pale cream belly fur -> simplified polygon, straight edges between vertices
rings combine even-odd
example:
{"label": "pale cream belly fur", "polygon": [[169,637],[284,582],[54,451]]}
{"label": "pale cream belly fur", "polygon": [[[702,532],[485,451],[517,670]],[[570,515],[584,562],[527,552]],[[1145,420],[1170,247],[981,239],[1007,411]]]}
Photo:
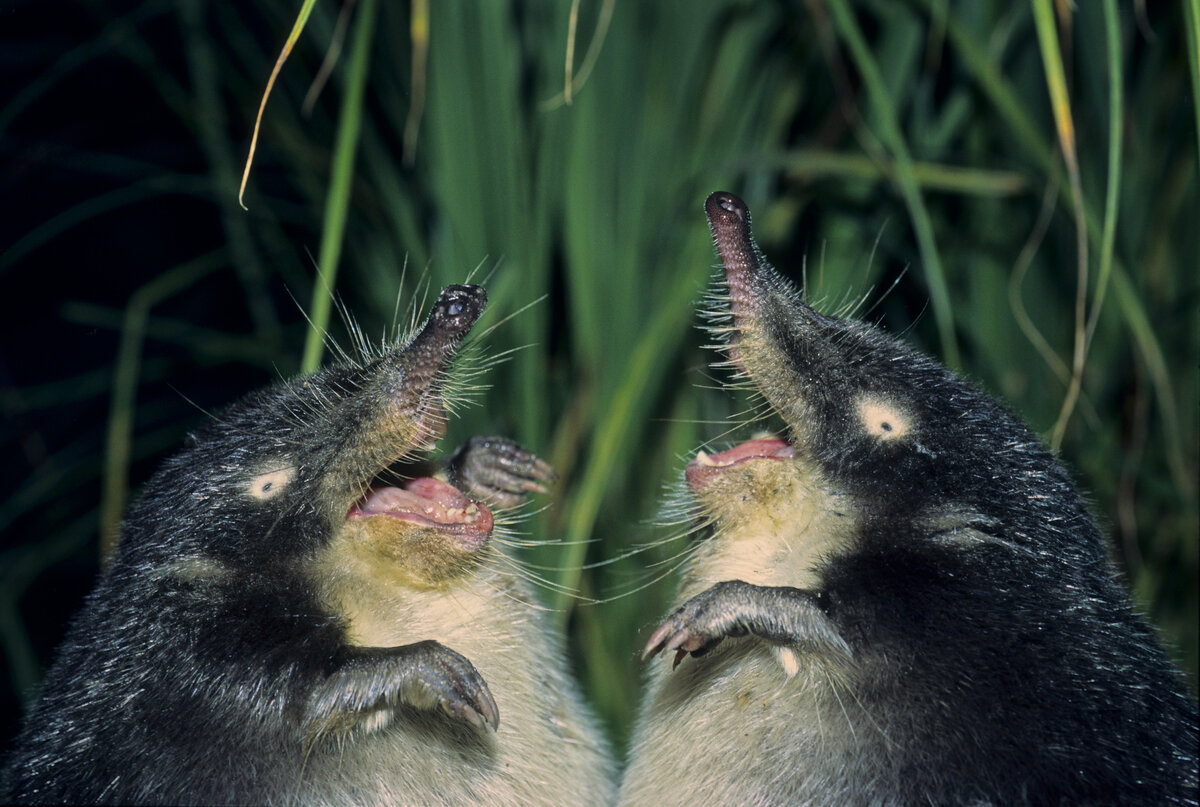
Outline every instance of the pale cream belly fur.
{"label": "pale cream belly fur", "polygon": [[[840,785],[825,773],[838,769],[838,760],[861,744],[885,741],[881,732],[861,731],[862,711],[854,699],[844,659],[833,659],[790,647],[775,647],[757,637],[725,638],[714,650],[699,658],[688,656],[672,671],[672,653],[648,662],[646,690],[617,804],[627,807],[669,807],[673,805],[759,805],[821,803],[835,804]],[[853,520],[832,494],[809,486],[795,463],[766,462],[741,469],[742,478],[727,474],[744,495],[719,497],[720,514],[728,518],[696,550],[670,612],[720,581],[739,580],[755,585],[809,588],[819,583],[816,571],[824,558],[843,550],[853,535]],[[784,509],[764,505],[754,494],[770,492],[770,504],[776,504],[780,489],[799,505]]]}
{"label": "pale cream belly fur", "polygon": [[[380,726],[340,743],[331,738],[312,752],[293,801],[304,804],[521,805],[603,805],[611,803],[616,775],[608,748],[569,675],[562,651],[550,634],[548,615],[534,606],[536,599],[510,574],[485,567],[444,591],[377,590],[360,576],[353,587],[340,587],[341,608],[350,618],[350,641],[361,646],[392,647],[433,639],[468,658],[485,679],[499,709],[499,730],[481,730],[434,709],[401,708],[379,717]],[[511,561],[493,557],[495,565]]]}

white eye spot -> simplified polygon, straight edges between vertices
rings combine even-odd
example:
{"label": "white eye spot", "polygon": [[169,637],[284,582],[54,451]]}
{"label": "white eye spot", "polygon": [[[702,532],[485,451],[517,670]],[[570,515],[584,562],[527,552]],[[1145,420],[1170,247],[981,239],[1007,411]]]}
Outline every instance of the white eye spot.
{"label": "white eye spot", "polygon": [[800,668],[800,662],[795,650],[786,646],[774,646],[773,649],[777,660],[781,665],[786,676],[790,679],[796,676]]}
{"label": "white eye spot", "polygon": [[247,492],[253,498],[261,501],[269,499],[281,492],[293,479],[295,475],[295,469],[290,467],[266,472],[252,477],[248,485]]}
{"label": "white eye spot", "polygon": [[904,414],[895,408],[877,399],[865,398],[859,401],[857,407],[859,416],[864,427],[869,434],[881,440],[890,440],[905,436],[910,430],[910,422]]}

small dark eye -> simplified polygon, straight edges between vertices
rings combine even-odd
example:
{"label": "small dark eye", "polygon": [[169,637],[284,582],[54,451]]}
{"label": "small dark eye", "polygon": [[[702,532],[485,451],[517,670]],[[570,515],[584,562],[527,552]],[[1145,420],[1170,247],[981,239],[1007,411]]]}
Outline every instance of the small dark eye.
{"label": "small dark eye", "polygon": [[265,482],[261,488],[264,493],[271,490],[273,486],[273,482]]}
{"label": "small dark eye", "polygon": [[890,432],[894,429],[890,423],[885,421],[885,422],[880,423],[880,429],[886,432]]}

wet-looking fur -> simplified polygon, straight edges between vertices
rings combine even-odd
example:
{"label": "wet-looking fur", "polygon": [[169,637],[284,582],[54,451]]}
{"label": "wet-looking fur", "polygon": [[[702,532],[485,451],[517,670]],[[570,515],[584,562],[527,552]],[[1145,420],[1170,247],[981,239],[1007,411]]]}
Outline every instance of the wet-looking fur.
{"label": "wet-looking fur", "polygon": [[452,461],[447,482],[409,472],[444,430],[447,363],[487,303],[482,287],[453,285],[442,292],[428,320],[406,344],[253,394],[224,413],[154,475],[128,516],[115,556],[68,633],[20,737],[6,776],[7,800],[50,803],[528,805],[605,804],[613,788],[610,755],[567,671],[562,649],[514,564],[492,540],[492,507],[520,501],[524,491],[539,490],[550,468],[508,440],[476,438]]}
{"label": "wet-looking fur", "polygon": [[755,804],[888,805],[1141,805],[1197,803],[1197,715],[1181,677],[1166,658],[1155,633],[1133,608],[1086,506],[1062,466],[1014,414],[946,369],[866,323],[820,315],[763,259],[752,239],[747,206],[730,193],[715,193],[705,207],[725,272],[724,321],[718,324],[731,365],[786,427],[782,438],[761,437],[715,455],[700,453],[686,472],[698,519],[710,527],[686,566],[675,609],[648,640],[645,655],[667,657],[653,663],[618,803],[629,805]]}

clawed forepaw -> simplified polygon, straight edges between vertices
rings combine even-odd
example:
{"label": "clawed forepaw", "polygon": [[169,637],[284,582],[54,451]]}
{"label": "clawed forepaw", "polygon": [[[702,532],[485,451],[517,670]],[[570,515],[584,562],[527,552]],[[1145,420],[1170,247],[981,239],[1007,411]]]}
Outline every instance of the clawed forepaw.
{"label": "clawed forepaw", "polygon": [[550,465],[512,440],[506,438],[475,436],[459,449],[446,465],[451,482],[469,496],[499,507],[513,507],[523,503],[528,493],[547,493],[549,485],[556,481],[556,475]]}
{"label": "clawed forepaw", "polygon": [[646,660],[660,653],[675,652],[673,667],[677,667],[686,655],[700,656],[708,652],[728,635],[732,635],[724,625],[724,620],[713,614],[708,606],[711,599],[703,594],[690,600],[668,617],[649,638],[641,656]]}
{"label": "clawed forepaw", "polygon": [[495,701],[484,679],[470,661],[460,654],[438,644],[436,653],[430,655],[437,673],[426,676],[424,683],[429,687],[442,710],[451,716],[464,720],[480,730],[487,724],[494,732],[499,726],[499,712]]}

